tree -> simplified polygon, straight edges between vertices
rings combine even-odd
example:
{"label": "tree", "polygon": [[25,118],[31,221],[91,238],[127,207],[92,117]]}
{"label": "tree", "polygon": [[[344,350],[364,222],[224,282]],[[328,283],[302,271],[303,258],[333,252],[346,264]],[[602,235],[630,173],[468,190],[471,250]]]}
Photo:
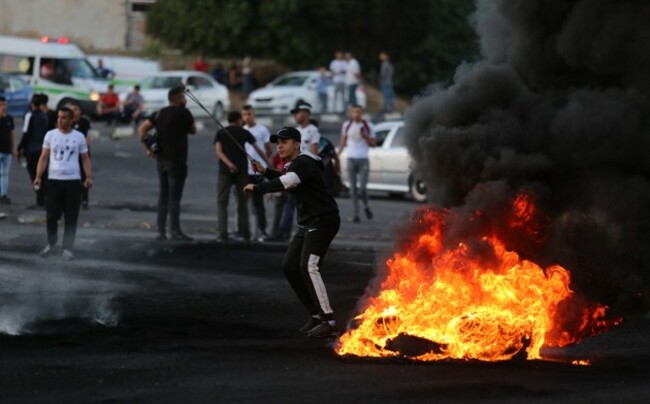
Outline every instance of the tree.
{"label": "tree", "polygon": [[196,0],[191,2],[183,0],[159,0],[152,8],[147,18],[148,32],[167,44],[189,52],[203,52],[209,55],[240,57],[247,55],[262,58],[270,58],[296,69],[312,68],[329,63],[335,50],[351,50],[360,62],[364,73],[370,79],[374,78],[378,67],[378,53],[383,50],[389,53],[396,68],[395,84],[398,91],[411,94],[432,81],[448,81],[460,61],[475,59],[478,53],[477,39],[469,23],[469,17],[474,9],[473,0],[411,0],[407,2],[392,0],[381,1],[363,0],[276,0],[272,1],[252,0]]}

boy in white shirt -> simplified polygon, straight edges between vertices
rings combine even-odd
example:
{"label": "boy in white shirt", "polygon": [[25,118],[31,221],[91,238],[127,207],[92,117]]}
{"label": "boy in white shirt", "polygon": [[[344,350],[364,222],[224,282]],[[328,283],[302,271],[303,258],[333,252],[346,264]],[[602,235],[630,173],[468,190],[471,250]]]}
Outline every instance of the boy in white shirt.
{"label": "boy in white shirt", "polygon": [[[36,176],[33,185],[36,190],[42,186],[42,177],[47,167],[48,173],[48,180],[46,184],[46,223],[48,239],[48,245],[39,253],[43,258],[52,255],[58,237],[58,221],[63,214],[65,225],[64,229],[62,258],[66,260],[75,259],[72,250],[76,233],[77,221],[81,203],[82,187],[89,188],[93,185],[91,167],[86,140],[82,133],[72,129],[73,111],[65,106],[59,110],[57,117],[57,128],[49,131],[45,136],[41,155],[38,162]],[[82,186],[79,157],[81,157],[83,169],[87,176]]]}
{"label": "boy in white shirt", "polygon": [[[369,148],[376,146],[376,139],[373,126],[362,118],[363,112],[363,108],[358,105],[353,105],[350,111],[350,120],[343,123],[340,142],[338,151],[339,157],[347,145],[347,165],[350,187],[350,193],[353,205],[354,215],[352,220],[355,224],[360,222],[359,213],[359,196],[364,204],[364,211],[368,220],[372,219],[373,215],[368,205],[367,187],[369,172]],[[359,192],[357,192],[357,184],[359,188]]]}

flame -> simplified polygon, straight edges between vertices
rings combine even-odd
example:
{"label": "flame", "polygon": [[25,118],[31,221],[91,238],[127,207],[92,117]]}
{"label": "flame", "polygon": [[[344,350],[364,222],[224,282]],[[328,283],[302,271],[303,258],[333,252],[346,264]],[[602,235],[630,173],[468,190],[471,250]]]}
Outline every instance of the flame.
{"label": "flame", "polygon": [[[503,242],[493,235],[487,235],[470,244],[460,243],[451,248],[445,247],[444,236],[446,212],[425,209],[420,211],[418,224],[424,231],[412,239],[404,250],[396,253],[387,262],[387,271],[377,294],[369,298],[363,311],[354,320],[354,326],[342,335],[336,345],[336,354],[370,357],[406,356],[417,360],[472,359],[487,361],[507,360],[522,354],[528,359],[541,359],[540,350],[543,345],[560,346],[575,342],[587,334],[603,331],[613,325],[611,321],[605,320],[606,307],[597,305],[585,307],[577,328],[573,330],[558,330],[561,316],[560,304],[572,296],[569,271],[557,264],[544,269],[533,262],[523,259],[515,252],[507,250]],[[510,227],[531,229],[531,236],[540,239],[540,214],[529,195],[515,197],[509,223]]]}

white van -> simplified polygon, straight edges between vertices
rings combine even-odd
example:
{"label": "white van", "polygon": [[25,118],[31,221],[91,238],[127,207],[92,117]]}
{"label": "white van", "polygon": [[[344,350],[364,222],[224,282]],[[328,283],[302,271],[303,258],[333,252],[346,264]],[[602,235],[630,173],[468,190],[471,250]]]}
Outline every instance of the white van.
{"label": "white van", "polygon": [[40,40],[5,36],[0,36],[0,72],[19,74],[23,78],[32,86],[34,93],[46,93],[49,97],[48,107],[53,108],[58,108],[69,100],[73,99],[78,101],[86,113],[93,114],[101,93],[108,87],[108,81],[100,77],[87,59],[85,54],[76,45],[68,43],[66,37],[54,40],[44,37]]}
{"label": "white van", "polygon": [[127,56],[111,55],[87,55],[87,59],[97,68],[100,59],[104,67],[111,71],[110,80],[115,87],[115,91],[119,93],[128,92],[132,90],[133,86],[141,83],[143,78],[156,74],[162,70],[159,61]]}

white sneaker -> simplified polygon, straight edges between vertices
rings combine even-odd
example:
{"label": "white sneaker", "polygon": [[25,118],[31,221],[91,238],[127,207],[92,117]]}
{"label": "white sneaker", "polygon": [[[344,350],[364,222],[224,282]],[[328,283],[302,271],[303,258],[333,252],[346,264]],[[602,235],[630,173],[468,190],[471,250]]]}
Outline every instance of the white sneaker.
{"label": "white sneaker", "polygon": [[65,249],[64,249],[62,253],[62,259],[63,259],[67,261],[74,260],[74,255],[71,250]]}
{"label": "white sneaker", "polygon": [[52,255],[54,251],[53,252],[53,247],[54,246],[48,245],[42,249],[39,253],[38,255],[42,258],[46,258]]}

